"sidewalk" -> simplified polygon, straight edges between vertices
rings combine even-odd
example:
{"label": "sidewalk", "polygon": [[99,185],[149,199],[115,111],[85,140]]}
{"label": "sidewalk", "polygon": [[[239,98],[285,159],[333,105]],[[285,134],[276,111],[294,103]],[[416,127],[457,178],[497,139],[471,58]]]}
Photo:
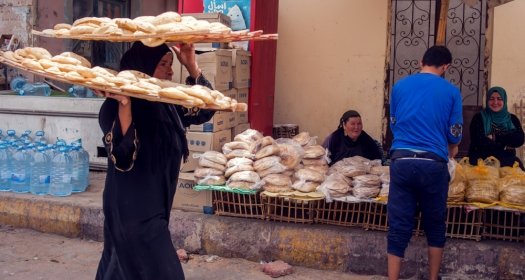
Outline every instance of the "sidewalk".
{"label": "sidewalk", "polygon": [[[239,258],[255,262],[275,260],[279,259],[294,265],[318,269],[347,272],[363,275],[386,275],[386,233],[353,228],[323,225],[301,225],[250,219],[223,217],[173,210],[170,225],[173,240],[176,247],[185,249],[189,252],[204,255],[216,255],[227,258]],[[103,219],[101,200],[105,173],[93,172],[90,179],[91,185],[86,192],[63,198],[47,196],[40,197],[28,194],[0,193],[0,224],[9,225],[19,228],[30,228],[43,232],[98,241],[102,241]],[[452,279],[525,279],[525,244],[484,240],[480,242],[448,238],[441,272]],[[418,278],[427,273],[426,240],[422,237],[413,238],[406,253],[402,277],[407,278]]]}

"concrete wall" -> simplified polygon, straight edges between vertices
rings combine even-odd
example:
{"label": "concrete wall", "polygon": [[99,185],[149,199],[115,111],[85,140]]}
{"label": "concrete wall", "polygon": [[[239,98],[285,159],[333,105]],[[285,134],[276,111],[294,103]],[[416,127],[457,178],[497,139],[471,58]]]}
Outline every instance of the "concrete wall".
{"label": "concrete wall", "polygon": [[388,1],[380,0],[365,1],[359,0],[284,0],[279,2],[279,18],[275,101],[274,123],[298,123],[301,131],[308,131],[322,139],[337,127],[340,116],[348,109],[356,109],[361,113],[365,130],[375,138],[379,138],[381,134],[381,122],[383,114],[384,75],[387,35]]}
{"label": "concrete wall", "polygon": [[30,43],[30,33],[32,28],[31,24],[33,0],[0,0],[0,34],[11,34],[18,37],[22,46],[28,46]]}
{"label": "concrete wall", "polygon": [[525,15],[525,0],[517,0],[498,6],[494,8],[493,33],[492,56],[491,76],[489,86],[494,86],[499,85],[506,89],[508,97],[508,104],[509,110],[514,111],[513,104],[525,98],[525,57],[524,53],[525,47],[525,18],[522,16]]}

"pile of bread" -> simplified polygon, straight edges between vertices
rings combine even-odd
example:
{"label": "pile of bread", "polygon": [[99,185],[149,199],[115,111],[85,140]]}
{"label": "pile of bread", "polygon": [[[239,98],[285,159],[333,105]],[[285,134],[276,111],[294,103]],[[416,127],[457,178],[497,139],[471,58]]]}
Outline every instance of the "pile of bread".
{"label": "pile of bread", "polygon": [[[310,138],[307,133],[301,135],[294,140],[285,138],[275,139],[269,136],[264,137],[259,131],[249,129],[233,137],[234,141],[224,144],[222,148],[222,153],[227,160],[221,167],[214,165],[216,170],[222,169],[226,185],[232,188],[257,190],[261,189],[272,193],[287,193],[295,191],[308,192],[315,192],[317,187],[324,179],[328,167],[325,159],[320,165],[321,158],[326,155],[325,149],[315,144],[315,138]],[[203,161],[203,157],[218,164],[218,160],[209,158],[216,152],[207,152],[202,155],[199,161],[199,168],[194,172],[198,183],[222,183],[223,181],[219,174],[207,169],[211,167],[208,160]],[[306,165],[302,162],[313,159],[318,162]],[[214,158],[220,157],[214,154]],[[305,142],[303,138],[308,138]],[[211,180],[201,180],[206,178]],[[218,176],[213,178],[209,176]]]}
{"label": "pile of bread", "polygon": [[200,85],[187,86],[151,77],[138,71],[128,70],[118,72],[113,70],[97,66],[91,68],[91,63],[85,58],[72,52],[64,52],[58,55],[52,56],[46,49],[38,47],[27,47],[22,49],[4,52],[2,57],[14,63],[19,64],[30,70],[55,76],[71,82],[89,86],[101,87],[114,93],[124,92],[136,94],[139,98],[143,95],[166,98],[189,108],[194,107],[238,111],[246,111],[247,107],[246,103],[238,103],[235,99],[225,96],[220,92]]}
{"label": "pile of bread", "polygon": [[[218,22],[209,22],[205,20],[198,20],[191,16],[182,16],[175,12],[169,11],[156,16],[140,16],[133,19],[125,18],[89,17],[80,18],[71,24],[61,23],[57,24],[51,29],[46,29],[41,32],[45,34],[58,37],[90,37],[102,36],[111,38],[114,37],[130,37],[145,38],[140,40],[146,45],[151,46],[157,46],[165,42],[170,36],[174,36],[178,33],[185,34],[197,33],[222,34],[227,34],[231,33],[231,29],[223,24]],[[148,35],[154,35],[159,36],[152,38]]]}
{"label": "pile of bread", "polygon": [[380,191],[385,190],[381,195],[388,196],[389,174],[389,170],[388,166],[382,166],[380,160],[369,160],[363,157],[358,156],[354,156],[339,161],[332,165],[328,172],[329,176],[327,178],[319,188],[325,195],[329,199],[345,198],[343,200],[361,199],[374,198],[380,195]]}

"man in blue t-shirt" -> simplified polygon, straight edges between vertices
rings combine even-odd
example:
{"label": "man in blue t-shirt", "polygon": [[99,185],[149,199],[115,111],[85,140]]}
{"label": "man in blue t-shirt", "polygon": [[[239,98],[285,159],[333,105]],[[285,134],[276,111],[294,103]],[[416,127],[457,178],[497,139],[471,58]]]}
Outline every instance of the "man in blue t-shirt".
{"label": "man in blue t-shirt", "polygon": [[422,222],[428,245],[429,271],[429,280],[437,280],[445,243],[446,219],[448,186],[450,178],[447,166],[448,158],[453,158],[457,153],[462,134],[462,101],[460,92],[456,87],[442,77],[452,61],[452,55],[445,46],[433,46],[426,51],[423,57],[421,71],[398,81],[393,88],[390,101],[390,124],[394,137],[391,149],[391,178],[387,212],[389,225],[388,238],[388,269],[389,279],[398,279],[402,260],[412,234],[417,208],[422,212]]}

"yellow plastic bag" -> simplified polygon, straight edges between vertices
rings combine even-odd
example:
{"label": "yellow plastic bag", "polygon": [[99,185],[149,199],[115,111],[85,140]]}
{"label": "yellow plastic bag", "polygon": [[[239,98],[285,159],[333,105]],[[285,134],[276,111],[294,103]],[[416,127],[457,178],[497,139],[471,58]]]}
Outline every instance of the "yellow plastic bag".
{"label": "yellow plastic bag", "polygon": [[501,167],[500,170],[500,177],[503,178],[510,176],[514,176],[525,175],[525,172],[519,167],[519,163],[515,161],[512,167],[505,166],[507,167]]}
{"label": "yellow plastic bag", "polygon": [[[454,175],[452,179],[449,184],[448,197],[448,202],[461,202],[465,200],[465,192],[467,184],[467,181],[465,173],[465,169],[464,164],[455,164],[455,169],[453,173]],[[449,159],[449,161],[454,161],[454,159]]]}
{"label": "yellow plastic bag", "polygon": [[489,157],[483,161],[479,158],[476,166],[467,166],[465,172],[468,181],[487,180],[495,180],[499,178],[499,174],[500,162],[494,157]]}
{"label": "yellow plastic bag", "polygon": [[525,206],[525,173],[521,172],[522,173],[515,173],[508,175],[504,178],[500,180],[499,194],[501,202],[506,203],[521,205]]}

